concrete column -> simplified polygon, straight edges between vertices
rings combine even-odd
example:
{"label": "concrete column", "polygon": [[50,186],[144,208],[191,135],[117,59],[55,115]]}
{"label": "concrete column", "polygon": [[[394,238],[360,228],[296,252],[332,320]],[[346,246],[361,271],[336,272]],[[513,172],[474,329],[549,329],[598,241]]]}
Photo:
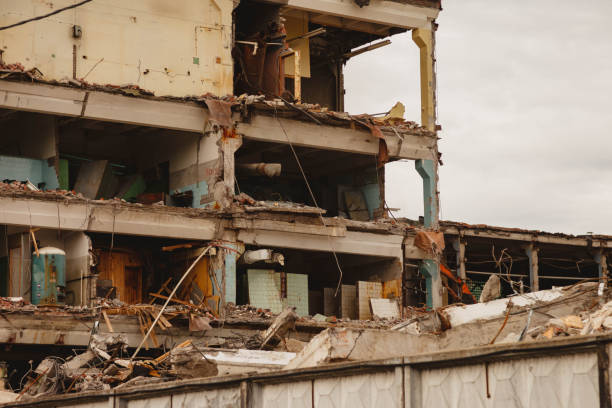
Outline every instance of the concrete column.
{"label": "concrete column", "polygon": [[[430,160],[419,160],[415,162],[417,170],[423,179],[424,203],[424,227],[431,229],[439,229],[436,184],[436,167],[434,162]],[[437,260],[425,260],[421,262],[419,269],[426,279],[427,293],[427,306],[431,308],[441,307],[443,305],[442,292],[442,282],[440,276],[439,265]]]}
{"label": "concrete column", "polygon": [[244,244],[235,242],[221,242],[216,253],[211,259],[210,266],[211,279],[213,279],[213,294],[220,296],[220,311],[224,312],[224,307],[228,302],[236,303],[237,284],[236,283],[236,265],[238,259],[244,250]]}
{"label": "concrete column", "polygon": [[427,292],[426,303],[428,308],[437,308],[443,306],[443,300],[442,298],[443,294],[440,274],[439,269],[439,264],[434,260],[423,260],[420,264],[419,269],[421,273],[426,279],[426,288]]}
{"label": "concrete column", "polygon": [[539,249],[532,244],[529,245],[524,248],[529,260],[529,265],[530,287],[532,292],[539,291],[539,268],[538,255]]}
{"label": "concrete column", "polygon": [[[435,35],[433,22],[429,27],[420,28],[413,30],[413,40],[420,49],[420,76],[421,98],[421,121],[423,126],[432,132],[436,132],[436,89],[435,66]],[[423,179],[424,205],[424,224],[426,228],[439,229],[439,200],[437,188],[438,177],[437,172],[437,150],[431,160],[416,160],[415,165],[416,169]],[[433,308],[442,306],[442,287],[438,262],[434,260],[423,260],[419,268],[426,279],[427,289],[427,306]]]}
{"label": "concrete column", "polygon": [[466,262],[465,254],[466,244],[464,238],[459,235],[453,242],[453,247],[456,252],[457,259],[456,264],[457,262],[457,268],[458,274],[461,279],[465,281],[467,278],[465,260]]}
{"label": "concrete column", "polygon": [[608,276],[607,257],[606,253],[603,252],[603,250],[599,250],[601,251],[594,256],[595,260],[598,264],[598,268],[600,281],[605,282],[607,287],[607,283],[606,279]]}
{"label": "concrete column", "polygon": [[222,139],[223,165],[223,180],[226,187],[229,192],[235,192],[235,153],[242,144],[242,137],[239,135],[231,135],[231,137],[224,135]]}
{"label": "concrete column", "polygon": [[420,49],[420,73],[422,125],[431,131],[435,131],[436,113],[436,89],[435,66],[435,33],[432,26],[424,28],[420,28],[413,30],[412,35],[413,40]]}
{"label": "concrete column", "polygon": [[436,167],[435,163],[431,160],[416,160],[415,165],[416,169],[423,180],[424,208],[424,225],[426,228],[437,229],[439,225],[438,213],[439,215],[436,186],[437,182]]}

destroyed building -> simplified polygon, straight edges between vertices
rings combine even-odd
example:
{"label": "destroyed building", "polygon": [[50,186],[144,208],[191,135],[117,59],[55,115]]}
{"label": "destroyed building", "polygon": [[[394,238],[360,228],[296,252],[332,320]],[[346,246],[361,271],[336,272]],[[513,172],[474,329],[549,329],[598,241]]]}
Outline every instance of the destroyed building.
{"label": "destroyed building", "polygon": [[[327,330],[389,329],[403,319],[411,322],[384,335],[405,336],[404,330],[440,332],[448,319],[458,326],[468,322],[425,312],[451,303],[477,303],[490,276],[502,277],[493,297],[517,295],[607,276],[606,250],[612,238],[603,236],[575,236],[439,221],[438,162],[439,158],[436,113],[435,36],[441,4],[436,0],[186,0],[172,4],[156,0],[140,0],[127,3],[108,0],[71,1],[5,0],[0,11],[0,312],[0,361],[6,361],[5,382],[27,396],[84,391],[107,391],[108,381],[114,386],[146,376],[157,377],[163,368],[182,378],[265,373],[288,367],[302,369],[321,362],[364,359],[368,356],[314,359],[308,349],[296,358],[282,335],[283,351],[246,350],[278,343],[278,331],[295,331],[291,336],[302,343],[342,337],[352,348],[359,340]],[[404,119],[403,106],[381,107],[382,115],[345,113],[343,70],[348,59],[390,44],[394,34],[410,32],[420,57],[405,63],[420,65],[420,95],[421,117]],[[424,184],[422,189],[423,217],[419,222],[395,218],[385,201],[385,164],[400,160],[412,161]],[[415,340],[402,348],[392,338],[388,343],[395,352],[436,352],[447,346]],[[269,327],[274,316],[293,310],[290,321]],[[132,360],[140,349],[153,360],[133,365]],[[391,358],[399,355],[373,352],[369,358]],[[104,361],[102,368],[88,366],[95,358]],[[265,405],[266,397],[255,393],[253,398]],[[193,366],[194,354],[205,358]],[[423,323],[423,313],[435,323]]]}

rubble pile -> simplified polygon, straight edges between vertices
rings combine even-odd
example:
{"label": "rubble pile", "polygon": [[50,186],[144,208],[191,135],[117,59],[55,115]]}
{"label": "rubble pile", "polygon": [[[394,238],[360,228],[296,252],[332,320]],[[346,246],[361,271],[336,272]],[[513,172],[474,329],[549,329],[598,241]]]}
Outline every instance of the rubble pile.
{"label": "rubble pile", "polygon": [[25,376],[25,383],[17,399],[24,400],[59,394],[74,392],[109,390],[119,385],[147,378],[168,381],[175,379],[212,376],[217,374],[216,365],[205,360],[195,361],[198,359],[184,358],[198,348],[189,341],[180,344],[168,352],[154,359],[131,360],[127,354],[127,339],[121,334],[97,335],[92,336],[89,348],[84,352],[64,361],[57,357],[47,357],[34,369]]}
{"label": "rubble pile", "polygon": [[561,318],[552,318],[545,325],[537,327],[526,333],[534,339],[551,339],[558,336],[584,335],[601,334],[612,330],[612,300],[602,305],[593,312],[584,311],[577,315],[568,315]]}

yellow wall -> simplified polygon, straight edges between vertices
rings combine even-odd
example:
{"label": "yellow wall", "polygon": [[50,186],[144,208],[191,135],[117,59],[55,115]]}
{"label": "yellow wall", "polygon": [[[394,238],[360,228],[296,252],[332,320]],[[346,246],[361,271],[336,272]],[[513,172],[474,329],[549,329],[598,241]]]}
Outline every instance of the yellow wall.
{"label": "yellow wall", "polygon": [[[4,52],[4,63],[21,63],[28,69],[37,67],[49,81],[73,78],[73,46],[76,45],[76,77],[90,83],[119,85],[136,84],[160,96],[167,95],[179,96],[200,95],[209,92],[220,96],[232,94],[233,68],[231,52],[233,0],[96,0],[77,8],[65,11],[53,16],[0,32],[0,47]],[[44,14],[75,3],[70,0],[2,0],[0,8],[0,27]],[[82,39],[72,38],[72,28],[75,24],[82,27]]]}
{"label": "yellow wall", "polygon": [[[300,52],[300,73],[302,77],[310,78],[310,56],[309,39],[300,39],[291,42],[289,45],[293,49]],[[290,17],[286,17],[285,25],[287,33],[287,40],[304,34],[308,32],[308,18],[306,12],[302,18]],[[295,69],[295,56],[290,56],[284,59],[285,63],[285,74],[288,76],[293,76]]]}

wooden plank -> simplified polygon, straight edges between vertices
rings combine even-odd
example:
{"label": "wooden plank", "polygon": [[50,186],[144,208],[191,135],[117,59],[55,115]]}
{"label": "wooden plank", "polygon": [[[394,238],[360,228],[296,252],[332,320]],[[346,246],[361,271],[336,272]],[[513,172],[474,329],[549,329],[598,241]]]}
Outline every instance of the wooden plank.
{"label": "wooden plank", "polygon": [[114,333],[114,331],[112,325],[108,316],[106,312],[107,311],[103,311],[102,313],[106,324],[108,329],[110,333]]}
{"label": "wooden plank", "polygon": [[[169,301],[176,303],[192,307],[195,309],[197,306],[188,302],[174,298]],[[149,293],[150,296],[161,299],[167,300],[168,298],[169,297],[165,296],[159,294],[153,293]]]}

